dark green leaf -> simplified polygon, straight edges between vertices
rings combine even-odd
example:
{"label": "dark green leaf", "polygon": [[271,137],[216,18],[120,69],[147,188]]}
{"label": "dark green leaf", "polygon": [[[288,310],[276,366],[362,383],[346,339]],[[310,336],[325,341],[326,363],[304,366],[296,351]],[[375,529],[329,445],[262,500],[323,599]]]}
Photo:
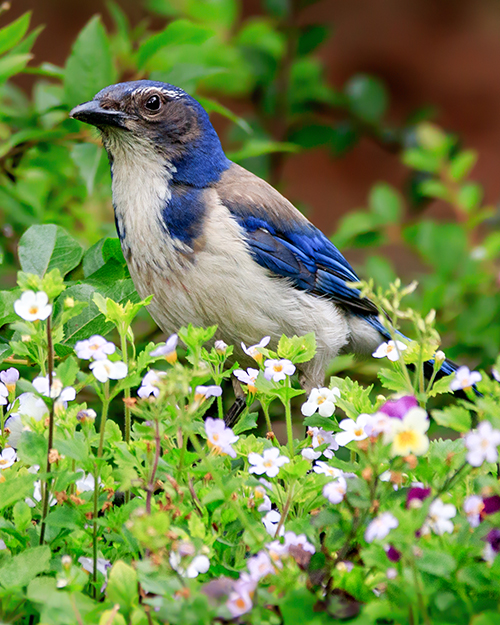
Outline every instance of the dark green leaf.
{"label": "dark green leaf", "polygon": [[80,175],[86,186],[88,194],[92,193],[94,188],[95,178],[98,170],[99,164],[104,152],[102,147],[98,145],[90,143],[82,143],[80,144],[75,144],[71,150],[71,157],[78,168]]}
{"label": "dark green leaf", "polygon": [[35,225],[28,229],[21,238],[19,245],[19,258],[22,269],[25,273],[32,273],[42,277],[49,271],[58,268],[63,276],[76,267],[79,263],[83,254],[83,250],[80,244],[61,227],[51,224],[46,225]]}
{"label": "dark green leaf", "polygon": [[361,74],[351,77],[345,87],[345,92],[348,98],[350,108],[352,112],[363,120],[369,122],[374,122],[379,121],[385,112],[388,101],[387,94],[384,86],[380,80],[371,76]]}
{"label": "dark green leaf", "polygon": [[38,547],[30,548],[9,560],[0,568],[0,583],[6,588],[20,587],[25,586],[40,573],[48,569],[50,564],[51,552],[49,546],[40,546]]}

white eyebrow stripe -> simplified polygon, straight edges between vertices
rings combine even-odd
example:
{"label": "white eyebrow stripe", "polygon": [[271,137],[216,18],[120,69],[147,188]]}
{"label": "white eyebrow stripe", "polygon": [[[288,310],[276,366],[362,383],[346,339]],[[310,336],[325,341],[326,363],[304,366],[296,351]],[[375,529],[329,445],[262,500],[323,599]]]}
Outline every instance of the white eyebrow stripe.
{"label": "white eyebrow stripe", "polygon": [[144,87],[135,90],[134,93],[140,94],[144,94],[149,92],[156,93],[160,92],[171,98],[181,98],[185,95],[177,91],[167,89],[159,87]]}

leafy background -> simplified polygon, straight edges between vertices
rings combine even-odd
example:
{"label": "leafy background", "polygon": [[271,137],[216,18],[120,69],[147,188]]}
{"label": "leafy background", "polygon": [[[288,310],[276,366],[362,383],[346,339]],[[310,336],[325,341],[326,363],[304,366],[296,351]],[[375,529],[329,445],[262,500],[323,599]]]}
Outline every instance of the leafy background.
{"label": "leafy background", "polygon": [[[99,88],[118,80],[147,77],[173,82],[197,96],[210,111],[229,156],[276,185],[334,240],[362,277],[372,277],[383,286],[396,276],[421,282],[410,303],[424,313],[436,307],[444,347],[448,356],[471,365],[490,366],[498,354],[500,341],[498,281],[500,240],[496,202],[500,188],[496,172],[500,166],[498,110],[500,94],[488,61],[499,52],[500,11],[495,3],[434,2],[336,3],[277,0],[244,3],[237,0],[146,0],[136,3],[122,2],[95,2],[76,7],[63,2],[20,2],[0,17],[5,28],[0,34],[0,207],[2,222],[0,278],[5,286],[13,286],[24,248],[37,243],[30,239],[18,240],[29,225],[58,224],[69,234],[48,226],[29,235],[45,242],[68,236],[67,277],[76,296],[90,302],[93,289],[121,299],[133,292],[115,239],[107,161],[95,132],[66,117],[71,106],[91,98]],[[347,369],[357,378],[373,379],[377,364],[342,358],[333,365],[332,373]],[[147,341],[158,332],[145,312],[137,332],[140,340]],[[23,269],[39,273],[51,265],[46,246],[38,268]],[[418,126],[424,120],[444,126],[449,134],[441,135],[434,126]],[[476,156],[469,148],[485,150],[474,170]],[[32,18],[22,13],[24,7],[34,9]],[[0,324],[9,321],[0,311]],[[91,305],[85,315],[97,314]]]}

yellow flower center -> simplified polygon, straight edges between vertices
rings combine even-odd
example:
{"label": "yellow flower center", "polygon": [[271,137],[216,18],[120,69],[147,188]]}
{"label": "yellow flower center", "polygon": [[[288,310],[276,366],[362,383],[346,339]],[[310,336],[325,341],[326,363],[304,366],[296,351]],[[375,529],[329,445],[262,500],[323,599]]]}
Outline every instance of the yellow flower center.
{"label": "yellow flower center", "polygon": [[268,468],[273,466],[273,462],[270,460],[268,460],[263,463],[265,467],[267,467]]}
{"label": "yellow flower center", "polygon": [[214,441],[218,441],[219,439],[219,434],[215,433],[212,436],[212,437]]}
{"label": "yellow flower center", "polygon": [[2,465],[2,466],[8,463],[8,461],[4,459],[0,459],[0,465]]}
{"label": "yellow flower center", "polygon": [[317,404],[320,405],[326,401],[326,397],[322,396],[319,396],[317,400]]}
{"label": "yellow flower center", "polygon": [[388,353],[392,352],[395,348],[396,347],[392,345],[388,345],[387,348],[387,353]]}
{"label": "yellow flower center", "polygon": [[38,313],[39,308],[37,306],[33,306],[29,308],[29,313],[33,315]]}
{"label": "yellow flower center", "polygon": [[399,444],[403,446],[412,446],[416,445],[417,441],[417,436],[415,431],[410,430],[400,432],[397,436]]}
{"label": "yellow flower center", "polygon": [[239,597],[235,602],[235,604],[238,608],[243,609],[246,607],[246,604],[243,598]]}
{"label": "yellow flower center", "polygon": [[96,344],[91,344],[89,347],[89,349],[95,351],[99,349],[99,345],[95,343]]}
{"label": "yellow flower center", "polygon": [[317,439],[319,445],[323,444],[325,441],[325,440],[322,436],[318,436]]}
{"label": "yellow flower center", "polygon": [[362,436],[364,432],[363,428],[358,428],[354,430],[354,434],[357,436]]}
{"label": "yellow flower center", "polygon": [[273,367],[274,371],[276,372],[280,372],[284,369],[283,368],[281,364],[275,364]]}

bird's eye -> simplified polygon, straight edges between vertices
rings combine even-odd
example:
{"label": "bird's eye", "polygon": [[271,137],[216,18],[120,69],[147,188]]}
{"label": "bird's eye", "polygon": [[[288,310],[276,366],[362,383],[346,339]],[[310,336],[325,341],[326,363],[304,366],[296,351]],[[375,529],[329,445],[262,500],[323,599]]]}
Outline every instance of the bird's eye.
{"label": "bird's eye", "polygon": [[159,96],[157,95],[153,95],[147,100],[144,107],[150,111],[154,111],[155,112],[159,110],[161,106],[161,101]]}

